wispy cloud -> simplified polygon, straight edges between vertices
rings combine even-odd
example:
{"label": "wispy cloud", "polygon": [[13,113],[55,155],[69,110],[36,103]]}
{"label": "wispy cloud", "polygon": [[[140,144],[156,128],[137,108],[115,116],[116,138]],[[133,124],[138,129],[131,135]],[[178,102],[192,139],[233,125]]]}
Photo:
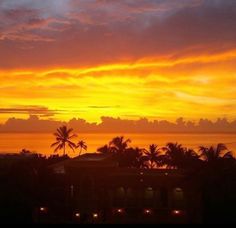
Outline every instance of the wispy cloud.
{"label": "wispy cloud", "polygon": [[60,110],[51,110],[46,107],[33,105],[31,106],[19,106],[21,105],[7,108],[0,108],[0,114],[24,114],[37,115],[45,117],[50,117],[60,113]]}

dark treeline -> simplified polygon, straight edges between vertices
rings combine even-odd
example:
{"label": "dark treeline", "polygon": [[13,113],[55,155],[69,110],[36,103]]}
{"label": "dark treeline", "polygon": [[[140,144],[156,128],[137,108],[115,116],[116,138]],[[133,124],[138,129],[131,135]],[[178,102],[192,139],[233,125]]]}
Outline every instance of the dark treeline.
{"label": "dark treeline", "polygon": [[37,115],[32,115],[27,119],[23,119],[11,118],[7,120],[4,124],[0,125],[0,132],[35,132],[50,133],[62,125],[67,125],[72,128],[81,133],[116,133],[120,132],[125,133],[166,133],[225,133],[236,133],[236,120],[230,121],[225,118],[220,118],[215,121],[203,118],[196,122],[184,120],[183,118],[178,118],[175,122],[171,122],[166,120],[155,120],[151,121],[146,118],[142,118],[138,120],[131,120],[109,117],[101,117],[101,123],[90,123],[83,119],[78,119],[74,118],[67,122],[52,120],[41,120]]}
{"label": "dark treeline", "polygon": [[[236,161],[231,152],[227,150],[226,146],[220,143],[215,147],[200,147],[198,151],[186,148],[177,143],[167,143],[165,147],[158,147],[155,143],[145,148],[134,148],[130,146],[131,140],[121,136],[113,139],[106,145],[98,149],[98,153],[109,154],[122,168],[151,169],[162,168],[177,169],[182,171],[186,174],[186,178],[190,178],[203,193],[203,222],[208,223],[223,223],[236,222],[235,210],[236,200]],[[66,180],[58,178],[58,176],[51,171],[50,166],[61,161],[72,159],[66,155],[67,148],[74,147],[79,149],[79,155],[81,150],[85,148],[85,142],[81,141],[77,144],[71,141],[74,135],[72,130],[64,126],[57,129],[55,134],[56,142],[52,144],[56,151],[62,150],[63,156],[54,155],[47,157],[29,151],[24,149],[19,154],[11,155],[0,155],[0,178],[1,182],[0,207],[0,216],[1,222],[26,222],[30,223],[33,221],[32,212],[34,208],[51,202],[59,208],[63,206],[66,194],[62,195],[56,195],[52,189],[64,184]]]}

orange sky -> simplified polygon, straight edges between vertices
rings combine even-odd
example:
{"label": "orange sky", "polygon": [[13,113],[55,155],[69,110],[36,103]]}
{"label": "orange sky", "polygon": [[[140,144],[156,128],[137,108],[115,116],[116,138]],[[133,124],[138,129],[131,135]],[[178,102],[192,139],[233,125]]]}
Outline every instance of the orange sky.
{"label": "orange sky", "polygon": [[84,0],[36,1],[23,0],[19,1],[0,1],[0,18],[3,24],[0,28],[0,122],[4,122],[11,116],[26,118],[31,114],[39,115],[43,118],[52,118],[62,120],[68,120],[74,117],[78,117],[91,121],[99,121],[101,116],[108,116],[135,119],[146,117],[150,119],[162,119],[173,120],[181,116],[188,119],[195,120],[202,117],[212,119],[219,117],[226,117],[231,120],[236,118],[236,34],[235,30],[236,22],[235,1],[208,1],[200,0],[160,1],[144,0],[126,1]]}

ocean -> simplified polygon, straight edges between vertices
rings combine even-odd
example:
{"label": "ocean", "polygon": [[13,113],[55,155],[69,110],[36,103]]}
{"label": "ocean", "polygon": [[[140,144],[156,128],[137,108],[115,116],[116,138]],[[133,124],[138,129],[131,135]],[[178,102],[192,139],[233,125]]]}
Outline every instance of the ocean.
{"label": "ocean", "polygon": [[[224,143],[236,156],[236,134],[121,134],[81,134],[73,141],[76,142],[82,140],[86,142],[88,147],[88,152],[96,152],[98,148],[108,143],[113,138],[117,136],[125,136],[125,138],[131,139],[130,146],[136,147],[147,148],[151,144],[156,144],[161,147],[165,145],[168,142],[176,142],[180,143],[184,146],[196,149],[200,146],[206,146],[215,145],[218,143]],[[12,133],[0,133],[0,153],[17,153],[23,149],[27,149],[34,152],[40,153],[47,156],[54,154],[53,149],[49,147],[55,140],[54,134],[46,134],[42,133],[38,134]],[[72,152],[71,150],[68,150],[68,154],[72,157],[77,156],[79,151]],[[62,151],[58,153],[62,153]]]}

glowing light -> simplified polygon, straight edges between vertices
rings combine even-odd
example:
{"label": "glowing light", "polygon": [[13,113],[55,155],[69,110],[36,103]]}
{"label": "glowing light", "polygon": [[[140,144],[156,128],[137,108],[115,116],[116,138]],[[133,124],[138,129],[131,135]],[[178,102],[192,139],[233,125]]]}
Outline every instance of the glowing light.
{"label": "glowing light", "polygon": [[172,214],[178,216],[182,214],[182,211],[180,210],[174,210],[173,209]]}
{"label": "glowing light", "polygon": [[144,214],[148,215],[152,214],[152,210],[150,209],[144,209]]}
{"label": "glowing light", "polygon": [[40,212],[46,212],[47,210],[47,208],[43,207],[41,207],[39,208]]}
{"label": "glowing light", "polygon": [[[105,112],[107,116],[135,119],[145,117],[151,120],[158,119],[164,119],[173,121],[183,113],[190,119],[195,120],[203,117],[212,119],[226,115],[230,118],[235,117],[235,109],[233,108],[235,104],[234,87],[235,77],[229,73],[235,69],[229,68],[226,73],[224,65],[218,64],[217,69],[210,66],[196,72],[193,68],[192,63],[205,62],[203,63],[226,61],[236,57],[236,49],[232,51],[213,55],[190,56],[176,59],[150,59],[146,58],[134,63],[130,62],[118,62],[113,64],[82,66],[79,68],[61,67],[36,69],[31,68],[10,70],[0,70],[0,74],[1,86],[0,84],[1,97],[4,97],[4,108],[8,109],[12,109],[13,114],[20,118],[28,118],[28,108],[22,108],[22,111],[17,111],[20,107],[12,107],[12,104],[18,104],[23,107],[27,104],[31,104],[39,107],[43,104],[47,109],[41,110],[39,114],[46,117],[54,114],[56,119],[66,121],[78,116],[90,122],[101,122],[100,118]],[[12,115],[6,111],[1,114],[0,123],[3,123]],[[186,66],[179,72],[179,64],[185,64]]]}
{"label": "glowing light", "polygon": [[80,213],[75,213],[75,217],[80,217]]}
{"label": "glowing light", "polygon": [[98,218],[98,213],[93,213],[93,218],[96,219]]}
{"label": "glowing light", "polygon": [[119,207],[116,211],[118,212],[116,213],[122,214],[124,211],[124,209],[120,208]]}

